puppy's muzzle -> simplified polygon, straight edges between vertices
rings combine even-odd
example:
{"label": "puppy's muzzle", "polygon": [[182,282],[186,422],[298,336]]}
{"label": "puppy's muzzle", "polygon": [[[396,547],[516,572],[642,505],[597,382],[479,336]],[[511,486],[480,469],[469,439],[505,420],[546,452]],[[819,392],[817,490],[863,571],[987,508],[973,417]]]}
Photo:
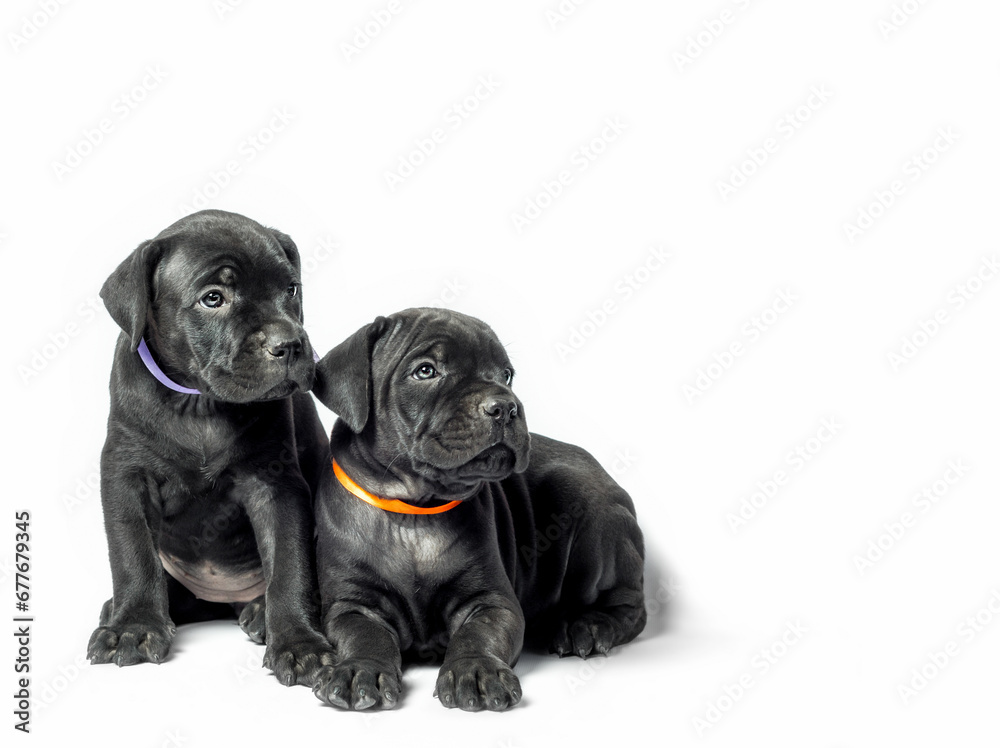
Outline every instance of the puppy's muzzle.
{"label": "puppy's muzzle", "polygon": [[265,349],[270,356],[277,359],[286,359],[291,362],[297,359],[301,354],[303,345],[301,340],[288,340],[279,339],[267,341],[264,345]]}
{"label": "puppy's muzzle", "polygon": [[518,416],[518,404],[511,399],[499,398],[489,398],[482,404],[481,408],[484,414],[502,426],[506,425]]}
{"label": "puppy's muzzle", "polygon": [[265,326],[260,332],[261,340],[261,348],[266,352],[268,359],[276,359],[287,365],[291,365],[297,362],[301,357],[305,347],[305,340],[304,331],[300,329],[294,329],[289,325],[276,323]]}

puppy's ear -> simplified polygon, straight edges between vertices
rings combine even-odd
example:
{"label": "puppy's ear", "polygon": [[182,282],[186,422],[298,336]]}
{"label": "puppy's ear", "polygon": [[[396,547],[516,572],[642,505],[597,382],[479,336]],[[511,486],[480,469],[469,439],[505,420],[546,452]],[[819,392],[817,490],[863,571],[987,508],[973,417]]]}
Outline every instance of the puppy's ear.
{"label": "puppy's ear", "polygon": [[111,317],[130,338],[132,349],[136,349],[145,331],[148,311],[152,297],[152,279],[155,268],[163,253],[163,246],[157,239],[142,243],[119,265],[102,286],[100,296]]}
{"label": "puppy's ear", "polygon": [[[296,245],[290,236],[276,229],[270,228],[268,230],[274,235],[282,249],[296,270],[296,274],[301,274],[301,262],[300,253]],[[299,322],[304,322],[303,305],[300,299],[300,307]]]}
{"label": "puppy's ear", "polygon": [[301,271],[301,262],[299,250],[293,240],[286,234],[276,229],[272,228],[268,230],[275,236],[286,255],[293,265],[297,272]]}
{"label": "puppy's ear", "polygon": [[357,434],[362,431],[369,418],[371,391],[371,361],[374,344],[387,328],[388,320],[379,316],[374,322],[361,328],[351,336],[326,354],[316,365],[316,377],[312,391],[323,404],[335,413]]}

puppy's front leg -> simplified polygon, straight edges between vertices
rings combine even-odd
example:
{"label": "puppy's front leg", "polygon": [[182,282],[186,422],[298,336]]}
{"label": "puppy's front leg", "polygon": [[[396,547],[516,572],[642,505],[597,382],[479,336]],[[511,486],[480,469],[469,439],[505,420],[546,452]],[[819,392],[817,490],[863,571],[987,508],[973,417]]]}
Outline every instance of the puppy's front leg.
{"label": "puppy's front leg", "polygon": [[320,668],[333,662],[333,651],[318,630],[314,598],[315,578],[312,548],[313,523],[309,490],[303,479],[274,484],[252,477],[238,483],[257,542],[266,581],[265,602],[266,648],[263,662],[282,684],[289,686],[297,684],[312,686]]}
{"label": "puppy's front leg", "polygon": [[159,663],[166,658],[176,629],[169,616],[165,573],[155,547],[155,528],[150,528],[149,521],[156,522],[156,512],[146,512],[152,505],[144,476],[137,472],[124,473],[118,468],[119,458],[106,451],[102,458],[101,495],[108,543],[113,585],[113,597],[104,604],[97,629],[93,632],[88,645],[88,657],[93,664],[114,663],[121,667],[144,662]]}
{"label": "puppy's front leg", "polygon": [[457,707],[466,711],[502,711],[514,706],[520,701],[522,693],[518,679],[511,668],[519,656],[523,642],[525,624],[523,614],[516,599],[496,594],[480,596],[452,613],[451,619],[458,627],[453,631],[437,681],[435,694],[443,705],[449,708]]}
{"label": "puppy's front leg", "polygon": [[367,614],[347,604],[333,605],[325,617],[325,632],[340,659],[336,666],[322,669],[313,690],[319,699],[331,705],[346,709],[362,710],[374,707],[392,708],[397,705],[401,688],[401,654],[397,636],[388,625],[375,618],[375,613]]}

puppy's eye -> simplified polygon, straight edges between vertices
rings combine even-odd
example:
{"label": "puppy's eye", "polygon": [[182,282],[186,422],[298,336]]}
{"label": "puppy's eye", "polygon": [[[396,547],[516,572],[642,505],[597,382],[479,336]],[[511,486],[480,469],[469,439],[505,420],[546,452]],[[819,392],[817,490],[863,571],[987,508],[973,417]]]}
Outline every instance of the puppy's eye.
{"label": "puppy's eye", "polygon": [[503,372],[504,377],[507,385],[511,385],[514,375],[512,370],[510,368],[506,368]]}
{"label": "puppy's eye", "polygon": [[212,309],[222,307],[225,303],[225,299],[222,294],[216,291],[212,291],[204,295],[200,300],[200,304],[204,307]]}
{"label": "puppy's eye", "polygon": [[412,377],[417,380],[428,380],[438,376],[437,370],[430,364],[424,363],[414,370],[412,374]]}
{"label": "puppy's eye", "polygon": [[292,283],[287,287],[286,292],[289,297],[295,297],[298,292],[299,285],[295,283]]}

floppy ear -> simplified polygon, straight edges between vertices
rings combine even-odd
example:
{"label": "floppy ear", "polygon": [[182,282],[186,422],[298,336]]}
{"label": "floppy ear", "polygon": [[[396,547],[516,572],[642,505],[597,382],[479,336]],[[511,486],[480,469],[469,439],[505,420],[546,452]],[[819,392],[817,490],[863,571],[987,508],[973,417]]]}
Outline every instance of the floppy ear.
{"label": "floppy ear", "polygon": [[301,271],[301,263],[299,250],[293,240],[286,234],[276,229],[271,228],[267,229],[275,236],[286,255],[297,271]]}
{"label": "floppy ear", "polygon": [[316,365],[316,377],[312,391],[323,404],[339,416],[356,433],[361,433],[369,418],[371,391],[371,360],[374,344],[386,329],[387,319],[379,316],[374,322],[361,328],[351,336],[327,353]]}
{"label": "floppy ear", "polygon": [[[267,228],[276,238],[289,260],[293,265],[297,274],[301,274],[301,262],[300,253],[296,245],[290,236],[276,229]],[[304,321],[304,317],[303,310],[304,306],[300,299],[300,312],[299,319],[300,323]]]}
{"label": "floppy ear", "polygon": [[104,283],[100,292],[100,296],[111,317],[130,338],[132,349],[136,349],[145,331],[148,310],[151,300],[151,288],[153,271],[163,252],[162,244],[156,240],[150,240],[142,243],[120,264]]}

